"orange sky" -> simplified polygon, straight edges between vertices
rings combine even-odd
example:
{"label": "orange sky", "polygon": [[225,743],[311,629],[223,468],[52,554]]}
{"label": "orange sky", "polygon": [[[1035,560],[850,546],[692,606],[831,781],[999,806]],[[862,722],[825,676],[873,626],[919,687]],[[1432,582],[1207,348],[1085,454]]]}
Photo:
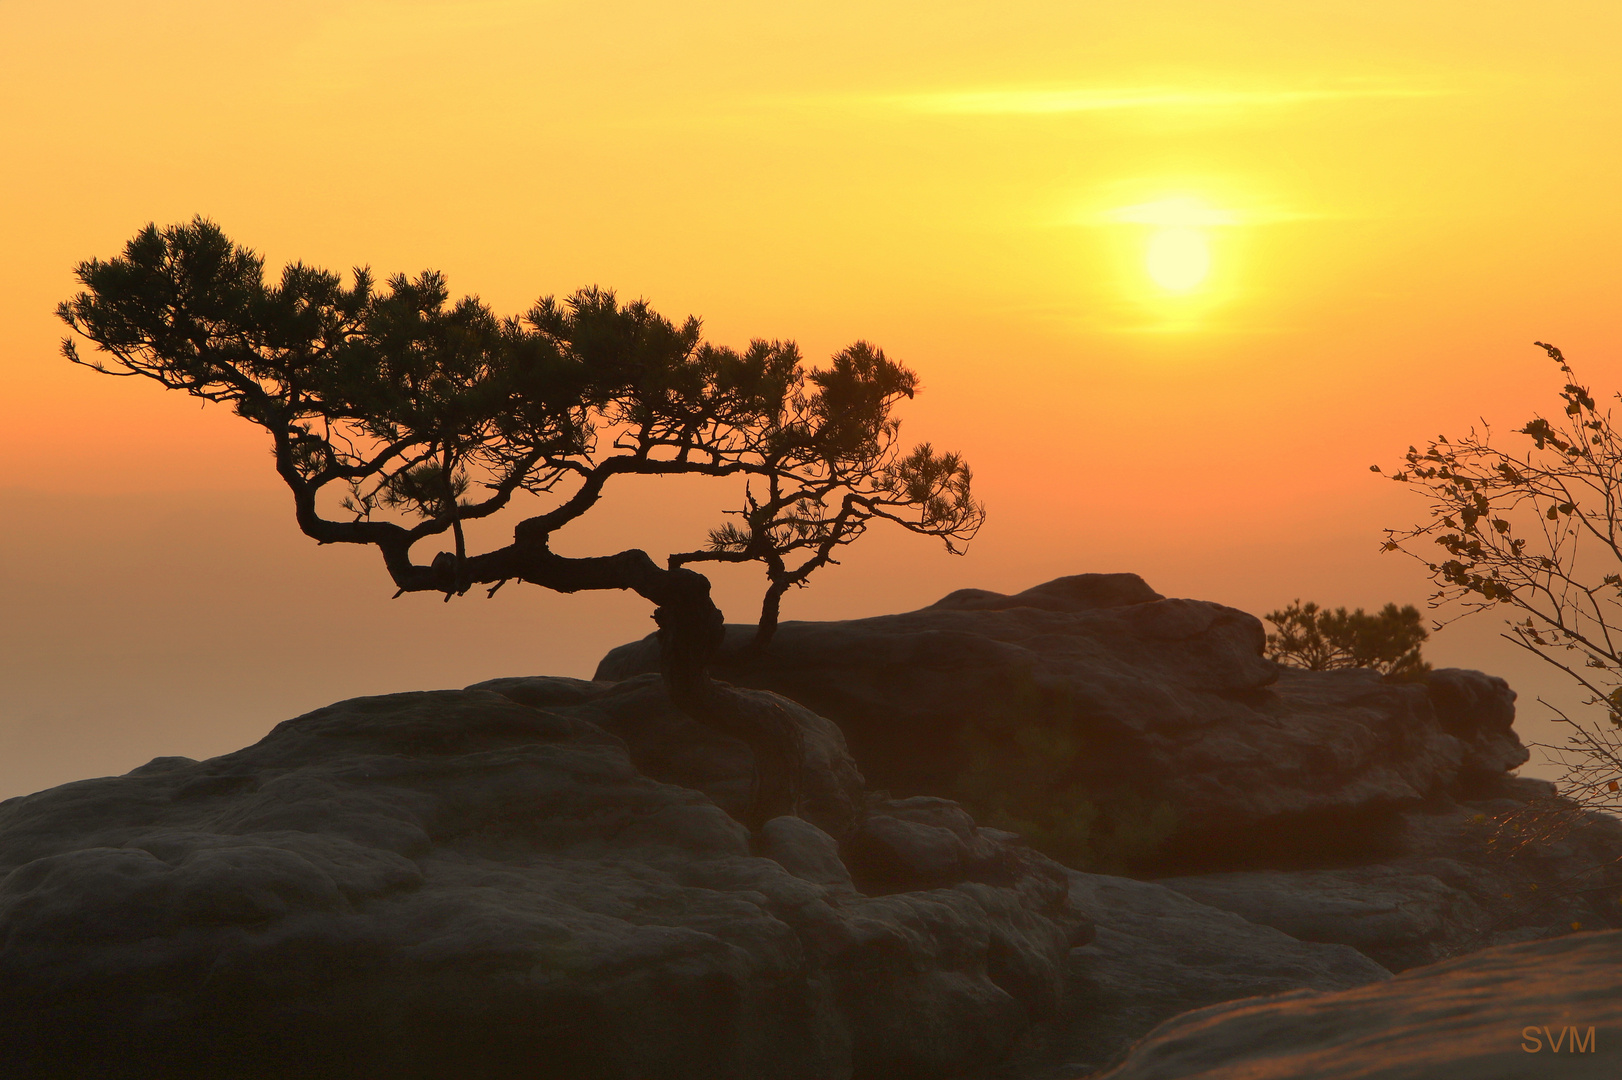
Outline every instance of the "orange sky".
{"label": "orange sky", "polygon": [[[435,267],[504,311],[594,282],[704,320],[715,341],[791,336],[814,358],[865,337],[921,372],[926,392],[905,410],[905,433],[965,452],[991,520],[963,560],[913,537],[873,535],[785,605],[785,618],[870,614],[919,606],[958,586],[1017,590],[1066,572],[1136,570],[1160,590],[1266,612],[1298,596],[1338,606],[1423,601],[1427,583],[1412,563],[1375,553],[1382,527],[1415,521],[1419,501],[1368,473],[1420,439],[1486,418],[1506,427],[1554,400],[1555,382],[1533,339],[1557,341],[1597,389],[1622,386],[1622,331],[1613,315],[1622,274],[1621,10],[1613,4],[1404,3],[606,4],[405,1],[64,3],[0,6],[0,482],[12,511],[0,540],[0,797],[177,753],[203,757],[253,741],[277,721],[341,697],[533,673],[587,675],[603,650],[652,628],[637,598],[508,589],[492,601],[397,600],[371,552],[318,550],[298,533],[255,430],[219,409],[67,365],[51,309],[72,291],[75,261],[114,254],[138,227],[206,214],[277,266],[290,259],[388,272]],[[716,493],[651,485],[620,498],[581,530],[576,551],[689,546],[719,519]],[[1504,672],[1530,699],[1558,687],[1496,642],[1486,622],[1447,629],[1433,644],[1436,661]],[[1146,254],[1168,228],[1209,256],[1209,275],[1182,293],[1155,283]],[[733,618],[751,617],[758,582],[721,572],[717,591]]]}

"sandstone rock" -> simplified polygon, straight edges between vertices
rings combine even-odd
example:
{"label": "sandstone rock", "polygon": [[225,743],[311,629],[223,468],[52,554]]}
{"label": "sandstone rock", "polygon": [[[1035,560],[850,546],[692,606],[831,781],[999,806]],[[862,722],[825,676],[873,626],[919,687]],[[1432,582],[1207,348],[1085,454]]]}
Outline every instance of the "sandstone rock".
{"label": "sandstone rock", "polygon": [[[735,653],[721,670],[733,682],[785,694],[838,723],[869,782],[901,794],[949,797],[975,806],[977,793],[966,785],[990,756],[1017,778],[1028,764],[1048,767],[1055,756],[1046,750],[1026,762],[1018,757],[1016,733],[1046,730],[1081,747],[1056,783],[1075,783],[1106,801],[1125,791],[1144,806],[1166,805],[1179,826],[1159,861],[1162,872],[1194,872],[1310,864],[1385,852],[1403,811],[1494,776],[1528,758],[1511,729],[1514,695],[1502,681],[1471,672],[1437,671],[1426,684],[1389,683],[1369,670],[1310,672],[1281,669],[1262,657],[1264,631],[1257,618],[1213,603],[1162,598],[1133,575],[1077,575],[1010,596],[965,589],[917,612],[838,622],[784,622],[766,654]],[[611,650],[596,672],[600,679],[624,679],[658,666],[652,638]],[[741,646],[753,628],[728,627],[729,646]]]}
{"label": "sandstone rock", "polygon": [[1483,931],[1489,922],[1485,913],[1467,894],[1416,868],[1378,865],[1309,871],[1263,871],[1162,879],[1158,883],[1209,906],[1237,913],[1249,921],[1278,929],[1302,941],[1347,944],[1394,972],[1436,961]]}
{"label": "sandstone rock", "polygon": [[[1478,799],[1430,806],[1401,816],[1393,836],[1391,857],[1381,863],[1297,871],[1260,871],[1162,879],[1160,883],[1192,898],[1306,940],[1351,945],[1396,972],[1495,945],[1567,934],[1574,929],[1622,928],[1622,822],[1605,815],[1586,813],[1556,797],[1548,782],[1503,777]],[[1541,822],[1531,837],[1508,826],[1521,822],[1529,810],[1560,819]]]}
{"label": "sandstone rock", "polygon": [[871,894],[933,888],[957,881],[977,881],[1000,885],[1015,885],[1042,892],[1039,904],[1063,903],[1067,889],[1064,868],[1030,850],[1014,833],[980,828],[961,806],[948,800],[920,796],[901,800],[872,796],[861,824],[841,842],[841,855],[860,885]]}
{"label": "sandstone rock", "polygon": [[812,823],[794,816],[783,816],[769,820],[764,826],[757,854],[776,862],[795,877],[842,892],[856,892],[850,872],[840,857],[837,841]]}
{"label": "sandstone rock", "polygon": [[1012,596],[971,588],[956,590],[932,605],[930,609],[987,611],[1026,608],[1066,611],[1117,607],[1165,600],[1137,575],[1126,573],[1075,575],[1056,579]]}
{"label": "sandstone rock", "polygon": [[1490,781],[1526,762],[1530,756],[1513,732],[1515,695],[1505,680],[1479,672],[1457,669],[1441,669],[1431,672],[1426,682],[1428,697],[1443,728],[1463,742],[1464,755],[1460,768],[1464,781]]}
{"label": "sandstone rock", "polygon": [[[82,781],[0,804],[0,1076],[558,1078],[950,1077],[990,1073],[1056,1013],[1067,952],[1083,922],[1046,874],[1003,882],[941,879],[933,889],[863,897],[839,874],[831,837],[805,822],[771,822],[757,843],[701,790],[660,782],[638,772],[633,757],[703,772],[702,762],[661,750],[670,723],[653,683],[608,688],[555,681],[528,686],[537,709],[490,691],[450,691],[353,700],[283,723],[256,746],[204,762],[162,758],[121,777]],[[846,791],[836,759],[827,795]],[[614,722],[631,737],[622,739],[588,717]],[[725,787],[724,768],[704,781]]]}
{"label": "sandstone rock", "polygon": [[[749,806],[753,766],[751,752],[746,744],[688,716],[670,703],[656,675],[646,675],[615,684],[554,677],[504,678],[477,683],[468,690],[490,690],[537,708],[562,708],[622,738],[634,763],[641,772],[656,779],[700,790],[737,818]],[[734,692],[755,708],[775,710],[799,730],[806,755],[798,785],[802,793],[800,815],[836,836],[841,834],[862,814],[864,780],[847,749],[843,733],[835,724],[793,701],[771,694],[743,688]]]}
{"label": "sandstone rock", "polygon": [[1224,1001],[1305,988],[1331,991],[1389,979],[1388,971],[1347,946],[1302,943],[1283,933],[1202,904],[1154,883],[1069,871],[1069,902],[1097,926],[1094,941],[1071,951],[1063,1018],[1052,1056],[1070,1064],[1054,1074],[1074,1076],[1118,1058],[1132,1042],[1164,1020],[1185,1011]]}
{"label": "sandstone rock", "polygon": [[1622,994],[1617,993],[1617,972],[1622,965],[1622,932],[1609,931],[1492,948],[1445,963],[1414,969],[1386,982],[1332,993],[1305,991],[1233,1002],[1183,1014],[1161,1025],[1133,1049],[1128,1059],[1098,1080],[1298,1080],[1304,1076],[1340,1080],[1542,1080],[1555,1076],[1577,1080],[1611,1080],[1622,1068]]}

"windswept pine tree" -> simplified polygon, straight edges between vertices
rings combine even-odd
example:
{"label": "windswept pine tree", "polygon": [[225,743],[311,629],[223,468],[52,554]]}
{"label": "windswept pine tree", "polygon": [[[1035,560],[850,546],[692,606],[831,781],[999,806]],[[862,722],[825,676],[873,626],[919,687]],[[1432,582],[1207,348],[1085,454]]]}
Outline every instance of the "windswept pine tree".
{"label": "windswept pine tree", "polygon": [[[893,408],[919,389],[915,373],[861,341],[812,368],[791,341],[757,339],[740,351],[709,343],[692,316],[679,323],[597,287],[539,301],[522,316],[500,316],[473,296],[452,302],[443,274],[392,277],[380,286],[365,268],[350,278],[295,262],[267,283],[261,258],[200,217],[185,225],[141,229],[119,256],[77,266],[84,290],[58,307],[61,319],[100,352],[83,358],[72,336],[62,343],[66,358],[112,375],[137,376],[229,408],[267,433],[300,530],[318,542],[371,545],[399,592],[438,592],[449,598],[515,581],[564,592],[627,588],[653,603],[668,693],[685,712],[747,741],[756,756],[755,821],[793,809],[797,743],[791,723],[713,682],[708,673],[723,643],[723,618],[697,565],[758,562],[767,578],[753,648],[770,643],[783,597],[879,521],[936,539],[958,552],[984,521],[965,461],[926,444],[903,448]],[[551,550],[552,535],[592,510],[612,482],[628,476],[697,476],[741,481],[741,500],[699,544],[657,558],[638,548],[572,558]],[[506,511],[520,492],[542,497],[548,509],[514,522],[509,540],[474,551],[463,525]]]}

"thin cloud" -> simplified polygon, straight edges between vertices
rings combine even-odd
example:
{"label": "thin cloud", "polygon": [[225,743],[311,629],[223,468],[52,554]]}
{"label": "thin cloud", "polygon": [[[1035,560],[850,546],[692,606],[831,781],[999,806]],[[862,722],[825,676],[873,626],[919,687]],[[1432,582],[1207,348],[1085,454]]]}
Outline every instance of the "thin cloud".
{"label": "thin cloud", "polygon": [[1114,207],[1081,215],[1077,223],[1095,225],[1141,225],[1165,227],[1212,227],[1266,224],[1313,219],[1320,216],[1282,207],[1250,206],[1241,208],[1216,206],[1197,197],[1174,196]]}
{"label": "thin cloud", "polygon": [[1423,98],[1450,95],[1448,90],[1405,87],[1354,87],[1350,88],[1253,90],[1158,88],[993,89],[892,96],[886,102],[915,112],[974,116],[1053,115],[1128,110],[1218,111],[1284,107],[1345,100]]}

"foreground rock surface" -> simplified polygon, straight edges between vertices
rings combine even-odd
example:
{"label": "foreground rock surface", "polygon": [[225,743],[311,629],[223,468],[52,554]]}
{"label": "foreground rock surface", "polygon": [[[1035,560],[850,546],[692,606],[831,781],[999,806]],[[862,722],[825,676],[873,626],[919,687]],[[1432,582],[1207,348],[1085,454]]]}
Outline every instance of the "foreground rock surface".
{"label": "foreground rock surface", "polygon": [[[791,697],[839,724],[869,783],[898,792],[969,799],[964,781],[1032,729],[1080,744],[1069,775],[1055,779],[1101,792],[1128,790],[1139,802],[1169,806],[1178,827],[1161,854],[1160,872],[1227,871],[1366,855],[1388,842],[1398,813],[1502,775],[1529,757],[1512,731],[1514,694],[1501,679],[1469,671],[1439,670],[1424,684],[1387,683],[1370,670],[1285,671],[1263,657],[1263,625],[1247,613],[1208,602],[1164,598],[1131,574],[1086,574],[1061,578],[1013,596],[963,589],[927,608],[902,614],[835,622],[784,622],[765,654],[738,653],[720,669],[726,679]],[[657,647],[651,638],[615,649],[599,664],[598,679],[621,679],[657,668]],[[742,646],[754,629],[729,626],[729,645]]]}
{"label": "foreground rock surface", "polygon": [[1484,1080],[1542,1080],[1551,1076],[1578,1080],[1610,1080],[1622,1073],[1622,994],[1618,990],[1618,971],[1622,969],[1622,932],[1608,931],[1493,948],[1441,964],[1417,969],[1383,983],[1335,993],[1303,991],[1230,1003],[1184,1014],[1158,1027],[1100,1080]]}
{"label": "foreground rock surface", "polygon": [[[256,746],[204,762],[161,758],[125,776],[83,781],[0,804],[0,1076],[383,1076],[448,1078],[941,1077],[987,1074],[1018,1055],[1059,1008],[1069,950],[1089,936],[1060,869],[991,832],[983,836],[948,805],[852,803],[851,775],[825,730],[822,811],[836,820],[860,810],[931,875],[927,889],[862,895],[826,831],[798,818],[771,821],[756,842],[699,788],[662,783],[637,770],[634,756],[652,762],[666,723],[651,683],[611,691],[554,685],[552,708],[533,708],[486,689],[349,700],[282,724]],[[628,727],[645,706],[638,752],[591,717]],[[720,766],[705,780],[725,798],[735,778]],[[685,758],[658,768],[709,769]]]}
{"label": "foreground rock surface", "polygon": [[1276,930],[1201,904],[1155,883],[1070,871],[1070,903],[1097,925],[1095,940],[1071,950],[1063,1017],[1049,1055],[1067,1065],[1052,1075],[1073,1076],[1116,1059],[1142,1034],[1179,1013],[1221,1002],[1299,989],[1339,990],[1389,979],[1389,972],[1349,946],[1305,943]]}

